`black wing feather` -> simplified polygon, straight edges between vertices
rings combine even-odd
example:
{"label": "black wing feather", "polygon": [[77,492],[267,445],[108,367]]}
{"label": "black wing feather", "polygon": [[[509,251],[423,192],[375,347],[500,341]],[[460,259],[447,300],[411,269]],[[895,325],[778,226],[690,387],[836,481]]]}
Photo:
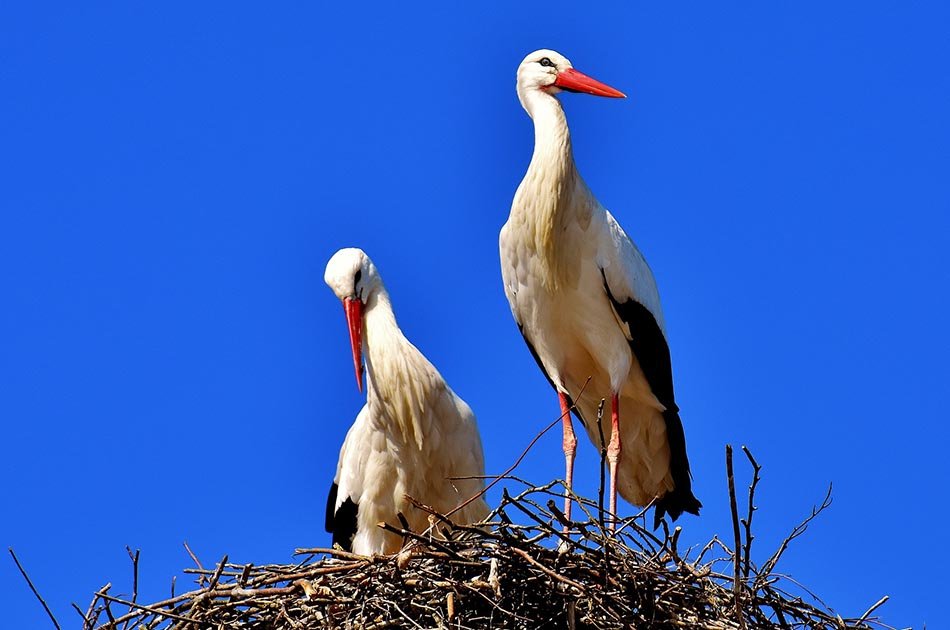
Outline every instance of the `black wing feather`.
{"label": "black wing feather", "polygon": [[602,269],[605,290],[617,314],[629,327],[633,338],[629,344],[653,393],[667,410],[663,413],[670,451],[670,466],[674,489],[659,499],[655,505],[654,528],[658,525],[665,512],[675,521],[684,511],[697,515],[702,505],[691,491],[691,476],[686,448],[685,434],[674,398],[671,359],[667,342],[654,316],[644,305],[632,298],[622,303],[613,296]]}
{"label": "black wing feather", "polygon": [[330,488],[327,500],[325,516],[325,531],[331,534],[334,530],[335,521],[334,516],[334,510],[338,493],[338,484],[334,481]]}
{"label": "black wing feather", "polygon": [[338,495],[338,485],[335,481],[331,486],[328,496],[325,520],[325,530],[332,535],[332,544],[338,544],[346,551],[351,551],[352,541],[356,533],[358,506],[348,496],[338,509],[334,510]]}

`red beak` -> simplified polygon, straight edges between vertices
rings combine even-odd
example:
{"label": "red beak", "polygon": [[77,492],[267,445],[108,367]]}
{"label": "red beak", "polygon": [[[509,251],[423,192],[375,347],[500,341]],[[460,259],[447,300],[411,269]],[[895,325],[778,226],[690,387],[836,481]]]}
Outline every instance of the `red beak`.
{"label": "red beak", "polygon": [[554,86],[564,90],[589,94],[597,96],[616,98],[625,98],[625,94],[578,71],[572,68],[568,68],[559,72],[556,80]]}
{"label": "red beak", "polygon": [[363,306],[362,301],[356,298],[344,298],[343,303],[348,326],[355,371],[359,391],[363,392],[362,348]]}

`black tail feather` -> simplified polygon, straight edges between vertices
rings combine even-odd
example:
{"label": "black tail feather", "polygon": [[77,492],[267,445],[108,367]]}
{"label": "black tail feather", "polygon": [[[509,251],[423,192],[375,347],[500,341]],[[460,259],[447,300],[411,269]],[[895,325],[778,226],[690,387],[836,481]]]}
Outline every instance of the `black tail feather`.
{"label": "black tail feather", "polygon": [[666,513],[670,516],[671,521],[676,521],[683,512],[687,512],[695,515],[699,515],[699,511],[702,506],[701,502],[693,495],[692,490],[688,488],[684,491],[679,491],[675,489],[656,501],[654,513],[654,529],[658,528],[661,520]]}
{"label": "black tail feather", "polygon": [[672,490],[655,502],[654,529],[658,527],[664,514],[668,514],[673,522],[684,512],[698,515],[702,504],[694,495],[691,488],[691,475],[686,450],[685,436],[682,423],[675,405],[673,405],[663,413],[667,431],[667,435],[670,451],[670,468],[674,486]]}

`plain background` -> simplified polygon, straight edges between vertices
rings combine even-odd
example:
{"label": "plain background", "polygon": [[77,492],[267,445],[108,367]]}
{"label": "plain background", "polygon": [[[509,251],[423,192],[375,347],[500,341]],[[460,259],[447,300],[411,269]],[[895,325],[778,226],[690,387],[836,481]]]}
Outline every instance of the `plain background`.
{"label": "plain background", "polygon": [[[584,71],[628,93],[623,101],[564,95],[579,167],[595,193],[641,246],[660,283],[697,494],[705,504],[702,517],[681,519],[687,543],[730,534],[723,455],[725,443],[748,444],[764,466],[754,556],[762,561],[834,482],[834,503],[779,565],[845,615],[858,615],[885,593],[893,598],[880,612],[893,626],[939,624],[945,592],[948,349],[950,13],[940,2],[624,3],[597,8],[552,2],[483,3],[479,9],[399,3],[5,3],[0,11],[0,412],[2,436],[0,544],[14,547],[62,623],[78,627],[71,600],[83,607],[107,580],[117,594],[132,589],[125,544],[142,550],[140,601],[165,597],[172,576],[188,565],[185,539],[204,561],[289,562],[294,547],[329,544],[322,527],[326,492],[344,434],[363,402],[355,387],[342,308],[321,280],[325,263],[340,246],[361,246],[374,258],[393,297],[399,323],[479,416],[489,472],[501,472],[558,412],[554,395],[523,345],[502,292],[496,239],[532,150],[532,127],[514,95],[514,71],[525,53],[555,47]],[[7,557],[0,565],[6,627],[47,627],[44,614]],[[518,473],[540,483],[564,474],[559,434],[551,431],[528,456]],[[595,494],[597,455],[585,439],[578,458],[577,491]]]}

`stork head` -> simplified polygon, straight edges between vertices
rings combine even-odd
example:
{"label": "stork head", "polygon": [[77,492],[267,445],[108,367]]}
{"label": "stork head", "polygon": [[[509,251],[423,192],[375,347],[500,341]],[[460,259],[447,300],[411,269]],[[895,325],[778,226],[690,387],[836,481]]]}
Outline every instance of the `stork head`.
{"label": "stork head", "polygon": [[348,327],[358,388],[362,393],[363,385],[362,354],[363,316],[365,305],[382,284],[377,271],[371,260],[360,248],[345,248],[338,251],[332,256],[327,265],[324,278],[326,283],[343,303]]}
{"label": "stork head", "polygon": [[545,49],[541,49],[526,56],[519,66],[517,77],[517,86],[519,97],[524,104],[526,95],[538,91],[553,95],[563,90],[606,97],[625,98],[623,93],[576,70],[568,59],[556,51]]}

